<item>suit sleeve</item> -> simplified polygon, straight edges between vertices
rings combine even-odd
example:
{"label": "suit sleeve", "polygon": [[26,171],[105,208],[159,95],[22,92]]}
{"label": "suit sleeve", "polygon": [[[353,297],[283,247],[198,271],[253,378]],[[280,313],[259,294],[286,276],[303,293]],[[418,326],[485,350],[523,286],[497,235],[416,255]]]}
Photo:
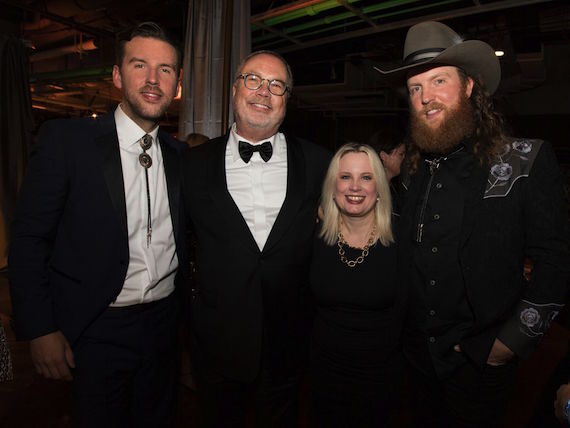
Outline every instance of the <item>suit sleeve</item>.
{"label": "suit sleeve", "polygon": [[68,190],[68,174],[66,164],[66,156],[62,142],[62,138],[53,122],[48,122],[40,131],[40,141],[32,153],[20,191],[15,217],[12,227],[9,254],[9,271],[10,289],[17,335],[21,339],[27,340],[59,330],[53,314],[52,292],[49,281],[48,267],[59,222],[65,206]]}
{"label": "suit sleeve", "polygon": [[565,199],[561,174],[553,150],[549,144],[543,143],[528,177],[528,186],[522,200],[525,226],[525,253],[532,263],[532,270],[529,284],[512,315],[499,331],[498,338],[520,357],[527,357],[534,350],[546,332],[552,320],[558,313],[566,300],[569,263],[568,244],[568,225]]}

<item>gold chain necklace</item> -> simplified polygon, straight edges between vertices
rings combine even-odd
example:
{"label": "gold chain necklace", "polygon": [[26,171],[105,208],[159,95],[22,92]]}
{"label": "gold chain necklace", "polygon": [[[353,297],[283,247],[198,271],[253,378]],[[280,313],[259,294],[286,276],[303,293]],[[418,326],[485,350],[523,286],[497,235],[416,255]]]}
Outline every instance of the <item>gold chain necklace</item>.
{"label": "gold chain necklace", "polygon": [[347,264],[350,268],[354,268],[358,264],[362,263],[369,253],[369,249],[374,243],[376,228],[374,225],[371,232],[368,240],[364,247],[363,247],[361,255],[354,260],[348,260],[345,255],[344,245],[347,244],[340,230],[339,229],[337,245],[339,249],[338,252],[341,262]]}

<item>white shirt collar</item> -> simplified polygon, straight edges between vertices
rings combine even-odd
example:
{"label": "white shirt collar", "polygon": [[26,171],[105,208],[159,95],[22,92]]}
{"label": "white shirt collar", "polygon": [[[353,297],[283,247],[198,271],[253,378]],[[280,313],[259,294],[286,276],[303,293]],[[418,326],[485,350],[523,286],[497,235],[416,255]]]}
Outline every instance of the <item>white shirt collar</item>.
{"label": "white shirt collar", "polygon": [[254,145],[268,141],[271,143],[273,150],[273,154],[269,162],[274,158],[279,159],[284,155],[286,156],[286,151],[285,138],[283,134],[279,132],[270,137],[256,143],[252,142],[238,134],[236,128],[236,123],[234,122],[231,128],[228,143],[232,154],[232,158],[234,162],[242,159],[241,158],[239,152],[238,145],[239,141],[244,141]]}
{"label": "white shirt collar", "polygon": [[[133,145],[138,143],[141,138],[147,133],[134,122],[122,109],[121,104],[119,104],[114,113],[117,132],[120,148],[127,149]],[[157,126],[148,134],[153,137],[153,141],[156,143],[159,126]]]}

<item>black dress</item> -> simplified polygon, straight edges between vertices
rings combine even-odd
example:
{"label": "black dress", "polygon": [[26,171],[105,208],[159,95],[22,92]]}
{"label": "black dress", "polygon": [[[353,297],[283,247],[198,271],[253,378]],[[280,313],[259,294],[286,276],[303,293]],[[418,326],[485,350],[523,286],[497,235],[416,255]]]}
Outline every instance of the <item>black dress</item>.
{"label": "black dress", "polygon": [[[315,238],[311,275],[311,287],[316,303],[317,310],[312,334],[311,353],[311,372],[312,410],[314,425],[318,427],[378,427],[387,426],[397,399],[402,357],[398,350],[401,327],[401,296],[396,278],[397,260],[397,248],[395,244],[385,248],[379,241],[369,250],[369,254],[362,263],[352,268],[340,260],[337,245],[329,246],[320,238]],[[348,260],[353,260],[362,254],[362,250],[344,246]]]}

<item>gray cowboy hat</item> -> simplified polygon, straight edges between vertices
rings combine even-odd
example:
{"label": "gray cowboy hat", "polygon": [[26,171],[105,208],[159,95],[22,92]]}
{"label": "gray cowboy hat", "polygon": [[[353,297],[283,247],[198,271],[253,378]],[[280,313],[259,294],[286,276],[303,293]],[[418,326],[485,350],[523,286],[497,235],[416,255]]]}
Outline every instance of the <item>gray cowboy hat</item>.
{"label": "gray cowboy hat", "polygon": [[387,71],[374,67],[378,72],[388,77],[404,78],[410,75],[436,66],[447,65],[458,67],[462,69],[470,76],[479,80],[491,95],[495,92],[500,82],[501,73],[500,64],[492,47],[483,41],[477,40],[464,41],[457,33],[447,26],[441,23],[433,21],[427,21],[412,26],[408,31],[405,42],[403,58],[405,65],[395,69]]}

